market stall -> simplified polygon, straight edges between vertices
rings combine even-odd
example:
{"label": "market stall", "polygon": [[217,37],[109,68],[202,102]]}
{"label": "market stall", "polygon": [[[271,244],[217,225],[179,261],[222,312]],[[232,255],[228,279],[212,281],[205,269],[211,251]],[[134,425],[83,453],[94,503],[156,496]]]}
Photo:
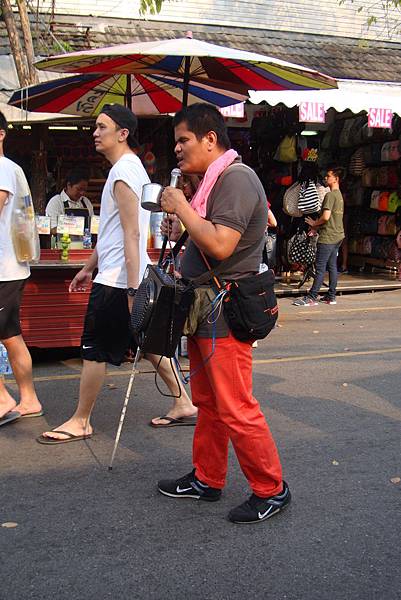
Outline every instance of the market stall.
{"label": "market stall", "polygon": [[[259,115],[253,122],[254,137],[258,163],[266,166],[262,171],[268,171],[268,180],[280,179],[283,186],[276,210],[282,210],[282,196],[285,189],[284,175],[288,176],[287,187],[298,172],[300,153],[306,146],[317,150],[319,166],[322,170],[333,164],[343,167],[345,175],[341,184],[345,202],[346,241],[343,246],[343,252],[348,251],[347,268],[354,271],[378,269],[384,272],[388,269],[387,258],[400,224],[401,198],[401,85],[396,83],[349,80],[338,80],[338,89],[315,92],[301,91],[293,95],[286,92],[250,92],[251,103],[264,102],[259,107]],[[293,141],[293,157],[287,147],[287,154],[280,155],[280,147],[285,136]],[[284,225],[287,230],[291,224],[287,220]],[[262,119],[264,110],[267,120]]]}
{"label": "market stall", "polygon": [[[85,314],[89,297],[90,288],[84,292],[69,293],[69,285],[74,276],[82,267],[91,254],[92,250],[70,250],[68,260],[61,260],[61,250],[42,250],[40,261],[31,266],[31,275],[25,286],[21,308],[21,318],[22,334],[28,347],[46,348],[65,347],[79,347]],[[158,250],[149,250],[150,260],[155,260],[158,255]]]}

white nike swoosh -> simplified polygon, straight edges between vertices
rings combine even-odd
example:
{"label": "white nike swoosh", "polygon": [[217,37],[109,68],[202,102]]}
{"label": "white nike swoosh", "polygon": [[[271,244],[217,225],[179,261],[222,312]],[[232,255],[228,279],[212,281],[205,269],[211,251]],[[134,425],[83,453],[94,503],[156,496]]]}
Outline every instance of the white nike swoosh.
{"label": "white nike swoosh", "polygon": [[0,311],[4,310],[5,307],[1,307],[0,310]]}
{"label": "white nike swoosh", "polygon": [[180,486],[177,486],[176,491],[178,493],[182,493],[187,491],[191,491],[193,489],[192,487],[181,489]]}
{"label": "white nike swoosh", "polygon": [[91,346],[87,346],[83,345],[82,348],[85,349],[89,349],[94,347]]}
{"label": "white nike swoosh", "polygon": [[269,508],[263,513],[258,512],[258,518],[261,519],[265,518],[272,510],[274,508],[273,506],[269,506]]}

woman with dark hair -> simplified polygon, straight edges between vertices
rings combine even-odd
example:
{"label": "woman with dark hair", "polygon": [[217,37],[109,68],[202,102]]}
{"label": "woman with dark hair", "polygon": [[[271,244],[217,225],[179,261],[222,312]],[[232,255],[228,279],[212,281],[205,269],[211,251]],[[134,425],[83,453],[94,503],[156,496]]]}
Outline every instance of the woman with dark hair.
{"label": "woman with dark hair", "polygon": [[45,214],[50,217],[51,221],[50,225],[52,234],[56,234],[58,216],[65,214],[67,209],[86,209],[89,217],[93,216],[94,212],[93,207],[89,199],[84,195],[87,191],[89,179],[89,175],[87,171],[80,167],[76,167],[70,171],[67,177],[65,186],[61,192],[50,199],[47,205]]}
{"label": "woman with dark hair", "polygon": [[319,171],[319,167],[316,161],[309,160],[305,160],[302,164],[300,172],[298,176],[298,182],[301,186],[301,190],[307,193],[309,188],[313,187],[314,195],[317,192],[319,200],[319,210],[306,214],[310,217],[316,219],[319,215],[319,211],[325,195],[328,190],[324,185]]}

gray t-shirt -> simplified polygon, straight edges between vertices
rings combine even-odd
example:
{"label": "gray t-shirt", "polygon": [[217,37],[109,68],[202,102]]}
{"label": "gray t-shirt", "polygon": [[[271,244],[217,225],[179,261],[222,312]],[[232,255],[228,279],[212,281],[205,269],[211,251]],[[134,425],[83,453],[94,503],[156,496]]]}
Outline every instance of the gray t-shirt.
{"label": "gray t-shirt", "polygon": [[[254,250],[235,264],[219,274],[219,279],[232,280],[258,273],[261,261],[264,241],[264,232],[266,227],[268,212],[266,196],[262,184],[254,171],[239,162],[229,167],[220,176],[210,194],[207,205],[206,220],[232,228],[242,235],[233,255],[246,248],[254,246]],[[193,279],[208,270],[195,244],[191,240],[183,257],[181,271],[184,278]],[[224,320],[220,317],[215,324],[215,331],[216,337],[224,337],[228,335],[228,330]],[[213,328],[209,323],[203,323],[199,328],[196,335],[203,337],[211,337]],[[207,256],[208,261],[213,269],[222,262]]]}

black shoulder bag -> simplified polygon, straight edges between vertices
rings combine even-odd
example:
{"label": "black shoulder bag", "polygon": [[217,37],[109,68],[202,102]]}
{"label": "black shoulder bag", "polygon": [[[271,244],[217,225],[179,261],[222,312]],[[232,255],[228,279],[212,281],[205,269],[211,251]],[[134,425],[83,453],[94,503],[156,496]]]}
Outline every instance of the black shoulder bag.
{"label": "black shoulder bag", "polygon": [[[220,288],[226,291],[223,303],[224,316],[231,332],[240,341],[256,340],[265,338],[275,326],[278,316],[278,308],[276,296],[274,290],[275,276],[273,270],[269,270],[236,280],[222,281],[218,280]],[[254,246],[250,246],[222,262],[215,269],[211,269],[205,256],[201,253],[203,259],[209,271],[196,279],[198,285],[212,279],[216,280],[218,274],[228,267],[234,266],[238,261],[253,252]]]}

